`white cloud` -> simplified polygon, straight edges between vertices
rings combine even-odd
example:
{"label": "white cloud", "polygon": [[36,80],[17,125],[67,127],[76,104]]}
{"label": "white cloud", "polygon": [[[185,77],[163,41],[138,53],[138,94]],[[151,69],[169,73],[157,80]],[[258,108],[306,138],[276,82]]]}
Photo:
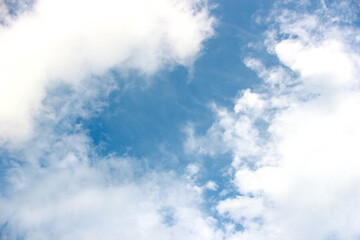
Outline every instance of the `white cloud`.
{"label": "white cloud", "polygon": [[238,231],[229,224],[227,239],[358,239],[360,235],[360,208],[357,203],[360,198],[359,186],[360,182],[360,153],[358,145],[360,141],[360,99],[359,82],[360,56],[359,52],[358,29],[339,24],[346,24],[340,19],[349,19],[342,15],[335,21],[334,8],[317,9],[311,14],[305,14],[279,9],[283,13],[279,16],[274,15],[276,23],[268,35],[268,50],[277,56],[281,64],[277,66],[267,67],[259,60],[250,58],[245,60],[246,65],[255,70],[264,81],[264,85],[257,91],[245,90],[235,102],[234,110],[220,109],[216,121],[205,136],[198,137],[193,134],[190,138],[193,146],[200,145],[204,148],[214,145],[233,153],[232,170],[234,174],[233,182],[239,193],[238,197],[222,200],[217,207],[219,213],[243,225],[244,231]]}
{"label": "white cloud", "polygon": [[[0,27],[0,143],[14,143],[29,138],[33,132],[34,118],[40,111],[42,101],[46,95],[45,88],[59,82],[63,82],[77,86],[81,85],[80,81],[92,76],[103,75],[110,69],[114,69],[123,73],[133,69],[142,74],[149,75],[164,67],[176,64],[190,66],[201,50],[203,41],[212,35],[214,19],[209,16],[207,1],[193,0],[117,1],[112,0],[98,1],[93,0],[89,1],[82,0],[72,1],[38,0],[29,11],[20,11],[17,17],[7,17],[7,24]],[[0,7],[1,14],[7,15],[7,8],[3,3]],[[19,5],[30,1],[15,1]]]}
{"label": "white cloud", "polygon": [[[36,169],[20,167],[12,172],[13,181],[11,191],[7,193],[6,198],[0,198],[1,225],[5,224],[1,234],[1,239],[15,239],[19,238],[30,239],[161,239],[216,239],[215,221],[201,212],[199,206],[201,196],[182,180],[170,173],[150,173],[137,180],[122,174],[130,174],[129,160],[120,158],[99,160],[97,164],[106,164],[102,167],[89,167],[74,153],[70,153],[63,159],[59,159],[57,166]],[[112,180],[107,178],[114,172]],[[66,151],[63,147],[62,152]]]}
{"label": "white cloud", "polygon": [[219,214],[225,214],[227,213],[232,216],[230,217],[240,223],[245,227],[250,227],[251,224],[253,224],[254,219],[261,217],[263,213],[263,204],[262,199],[258,198],[252,198],[245,196],[239,196],[235,198],[229,198],[221,202],[217,207]]}
{"label": "white cloud", "polygon": [[208,181],[204,186],[205,189],[207,190],[216,191],[218,189],[218,185],[213,181]]}

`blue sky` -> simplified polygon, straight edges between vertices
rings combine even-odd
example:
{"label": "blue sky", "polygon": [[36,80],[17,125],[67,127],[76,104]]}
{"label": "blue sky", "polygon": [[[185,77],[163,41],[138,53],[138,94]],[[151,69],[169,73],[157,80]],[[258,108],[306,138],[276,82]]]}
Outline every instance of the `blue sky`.
{"label": "blue sky", "polygon": [[280,239],[360,239],[360,209],[358,205],[360,198],[360,152],[357,144],[360,140],[360,101],[359,2],[350,0],[329,1],[171,0],[136,1],[4,0],[0,6],[0,239],[125,239],[209,239],[213,240]]}
{"label": "blue sky", "polygon": [[[134,76],[132,80],[137,81],[137,85],[127,89],[121,85],[121,81],[127,81],[119,77],[120,89],[111,95],[110,104],[105,113],[89,122],[91,126],[90,131],[94,131],[94,141],[101,141],[101,133],[106,135],[102,137],[117,138],[110,142],[109,150],[118,152],[120,148],[132,147],[135,154],[139,156],[153,153],[153,146],[162,142],[181,146],[181,128],[189,122],[195,122],[203,130],[210,126],[212,121],[212,114],[208,104],[214,101],[226,106],[231,106],[234,98],[240,89],[248,88],[259,82],[254,72],[247,68],[242,62],[247,53],[246,44],[253,41],[261,41],[264,37],[262,33],[263,28],[252,22],[252,15],[265,7],[267,3],[246,1],[226,1],[215,8],[212,13],[218,20],[215,36],[204,43],[204,48],[191,70],[181,66],[165,70],[151,78],[149,86],[145,86],[140,76]],[[152,147],[148,145],[150,139]],[[112,127],[117,124],[117,129]]]}

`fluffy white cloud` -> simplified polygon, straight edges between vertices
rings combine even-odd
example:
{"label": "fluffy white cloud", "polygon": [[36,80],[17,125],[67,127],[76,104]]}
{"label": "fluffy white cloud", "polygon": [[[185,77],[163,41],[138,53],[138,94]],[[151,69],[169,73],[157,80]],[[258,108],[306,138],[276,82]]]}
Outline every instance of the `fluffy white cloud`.
{"label": "fluffy white cloud", "polygon": [[[87,136],[81,131],[77,133],[58,135],[48,135],[35,140],[22,153],[18,153],[22,158],[21,164],[8,169],[7,176],[3,176],[4,189],[0,198],[0,223],[2,227],[0,239],[123,239],[217,239],[220,235],[215,229],[215,220],[203,214],[200,209],[201,196],[192,182],[169,172],[153,172],[143,173],[141,178],[135,176],[140,167],[133,168],[136,161],[128,157],[119,158],[110,156],[103,158],[97,157],[91,153],[91,145]],[[52,146],[50,152],[47,144]],[[37,146],[34,151],[33,145]]]}
{"label": "fluffy white cloud", "polygon": [[203,152],[216,154],[210,150],[222,148],[233,153],[233,181],[240,195],[221,201],[217,207],[219,213],[243,225],[244,231],[237,231],[233,228],[228,227],[228,239],[358,239],[360,235],[360,208],[358,204],[360,197],[359,185],[360,181],[360,151],[358,145],[360,141],[360,90],[360,62],[358,29],[354,29],[345,23],[346,16],[339,16],[334,14],[344,9],[344,4],[315,10],[313,14],[304,14],[282,9],[274,13],[276,23],[268,34],[267,45],[269,52],[277,56],[281,64],[277,66],[267,67],[260,60],[251,58],[245,60],[246,65],[258,73],[259,77],[264,78],[264,86],[257,90],[245,90],[237,100],[233,110],[222,109],[217,111],[218,115],[217,120],[209,130],[206,136],[197,137],[190,134],[189,141],[195,150],[202,147]]}
{"label": "fluffy white cloud", "polygon": [[[176,64],[190,66],[201,50],[203,41],[212,35],[214,19],[209,16],[207,2],[202,0],[193,0],[117,1],[111,0],[99,1],[93,0],[89,1],[81,0],[74,1],[40,0],[31,5],[32,1],[7,1],[1,3],[0,10],[3,20],[0,29],[0,143],[12,143],[26,139],[31,136],[33,129],[33,117],[39,113],[42,101],[46,95],[45,88],[51,86],[55,83],[62,82],[78,86],[81,81],[92,76],[103,75],[110,69],[114,69],[123,73],[133,70],[145,75],[152,74],[159,69]],[[8,14],[9,3],[21,8],[16,17]],[[33,7],[29,10],[23,9],[28,5]]]}

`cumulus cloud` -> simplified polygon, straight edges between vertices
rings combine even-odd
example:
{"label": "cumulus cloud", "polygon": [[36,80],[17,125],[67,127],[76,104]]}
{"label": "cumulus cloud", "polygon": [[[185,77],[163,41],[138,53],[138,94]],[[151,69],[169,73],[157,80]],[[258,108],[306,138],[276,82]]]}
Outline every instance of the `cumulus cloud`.
{"label": "cumulus cloud", "polygon": [[[201,201],[201,196],[192,183],[170,172],[155,172],[141,173],[142,177],[136,177],[139,167],[134,168],[134,160],[127,156],[121,157],[108,156],[100,158],[91,153],[91,145],[87,136],[82,132],[69,134],[55,135],[33,141],[33,145],[37,146],[37,150],[25,149],[21,157],[27,157],[19,165],[15,165],[7,171],[7,176],[2,176],[5,190],[0,198],[0,223],[2,227],[0,235],[1,239],[147,239],[215,239],[217,234],[215,230],[215,220],[203,214],[199,205]],[[43,141],[52,146],[50,152],[47,145],[41,149]]]}
{"label": "cumulus cloud", "polygon": [[277,4],[272,17],[273,25],[267,33],[267,50],[279,59],[280,65],[268,66],[259,59],[247,58],[244,63],[254,70],[263,81],[263,85],[258,89],[242,91],[236,100],[233,109],[217,109],[217,119],[206,135],[198,137],[193,134],[189,137],[193,151],[202,148],[205,153],[219,154],[211,151],[213,144],[233,153],[233,161],[230,169],[233,174],[233,183],[238,192],[238,196],[228,198],[220,202],[217,207],[218,213],[245,227],[243,231],[238,231],[234,228],[228,228],[227,239],[359,239],[360,209],[358,204],[360,193],[357,187],[360,183],[360,152],[357,144],[360,140],[360,107],[360,77],[359,30],[349,25],[355,14],[350,7],[351,3],[345,1],[314,9],[309,13],[293,11],[285,4]]}
{"label": "cumulus cloud", "polygon": [[[115,1],[111,0],[101,1],[49,1],[39,0],[35,2],[34,1],[6,1],[1,3],[0,12],[3,17],[3,23],[0,27],[0,110],[0,143],[15,143],[29,138],[33,132],[34,118],[41,110],[41,102],[46,95],[45,88],[62,81],[77,87],[81,81],[90,77],[104,75],[110,70],[116,70],[123,73],[133,70],[140,74],[149,75],[162,68],[178,64],[186,66],[190,66],[201,50],[203,41],[212,35],[214,19],[209,15],[209,9],[206,1],[198,0],[192,0],[180,1],[176,0],[136,1]],[[9,8],[22,9],[17,12]],[[25,7],[31,5],[31,10]]]}

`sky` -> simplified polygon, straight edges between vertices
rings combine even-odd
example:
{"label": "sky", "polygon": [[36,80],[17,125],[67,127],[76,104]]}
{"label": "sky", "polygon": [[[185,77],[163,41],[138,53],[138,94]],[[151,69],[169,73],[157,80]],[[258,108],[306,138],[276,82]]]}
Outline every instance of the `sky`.
{"label": "sky", "polygon": [[132,0],[0,0],[0,240],[97,240],[132,239],[181,240],[355,240],[360,239],[360,75],[360,3],[355,0],[285,0],[279,1],[255,0]]}

